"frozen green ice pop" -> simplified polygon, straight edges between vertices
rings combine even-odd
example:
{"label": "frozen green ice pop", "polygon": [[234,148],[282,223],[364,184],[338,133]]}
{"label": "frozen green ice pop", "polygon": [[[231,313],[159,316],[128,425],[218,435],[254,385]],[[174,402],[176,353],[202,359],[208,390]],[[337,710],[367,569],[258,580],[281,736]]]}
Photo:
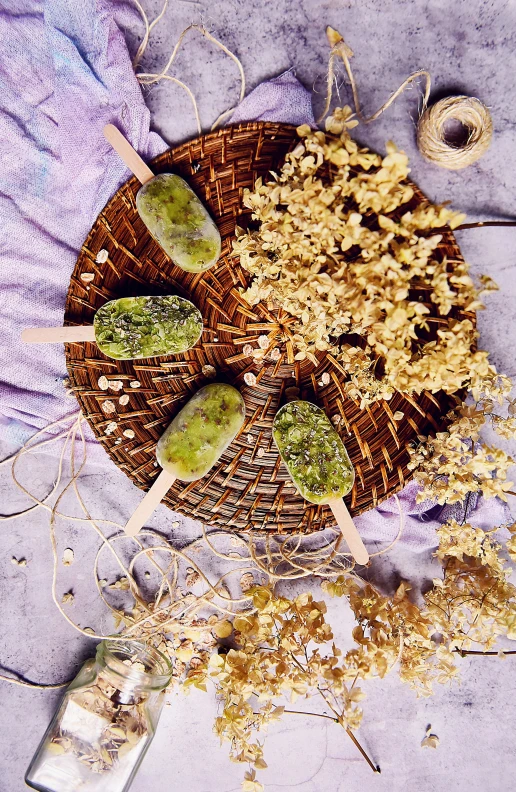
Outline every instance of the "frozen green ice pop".
{"label": "frozen green ice pop", "polygon": [[128,297],[109,301],[96,312],[92,326],[72,326],[56,328],[33,328],[25,330],[22,334],[22,341],[30,343],[40,343],[94,341],[106,356],[115,359],[126,360],[182,353],[195,345],[202,333],[203,322],[201,313],[191,302],[179,296],[170,295],[151,297]]}
{"label": "frozen green ice pop", "polygon": [[142,183],[136,197],[136,205],[141,218],[152,235],[176,265],[188,272],[202,272],[214,266],[220,257],[221,247],[221,238],[217,227],[204,206],[184,179],[174,174],[160,174],[155,176],[121,133],[112,125],[107,125],[104,129],[104,135],[115,150]]}
{"label": "frozen green ice pop", "polygon": [[336,432],[323,410],[308,401],[297,400],[286,404],[276,414],[273,425],[273,435],[276,445],[294,483],[302,496],[311,503],[329,505],[357,562],[363,564],[368,562],[368,554],[346,508],[342,498],[351,491],[354,481],[354,469],[341,438]]}
{"label": "frozen green ice pop", "polygon": [[195,481],[205,476],[232,442],[242,427],[245,416],[245,405],[240,392],[232,386],[222,383],[212,383],[200,389],[187,403],[175,417],[158,442],[156,452],[157,459],[163,470],[126,525],[125,532],[132,536],[136,535],[177,478],[182,481]]}

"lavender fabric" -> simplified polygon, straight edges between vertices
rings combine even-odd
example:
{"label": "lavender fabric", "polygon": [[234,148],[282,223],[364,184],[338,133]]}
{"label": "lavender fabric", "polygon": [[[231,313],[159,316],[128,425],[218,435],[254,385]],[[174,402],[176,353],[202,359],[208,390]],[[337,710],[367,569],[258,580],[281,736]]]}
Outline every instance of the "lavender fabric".
{"label": "lavender fabric", "polygon": [[[168,147],[158,135],[149,131],[150,117],[134,74],[123,33],[124,26],[136,24],[137,12],[131,6],[109,0],[53,0],[44,4],[35,0],[11,0],[0,14],[0,77],[3,89],[0,93],[0,193],[2,308],[2,335],[0,369],[0,423],[5,443],[19,446],[38,429],[74,411],[75,405],[66,399],[62,379],[67,376],[62,345],[22,346],[19,337],[25,326],[61,326],[70,276],[81,245],[100,210],[130,174],[101,135],[104,124],[115,123],[145,159],[153,157]],[[310,93],[301,85],[291,70],[257,87],[234,112],[231,122],[255,119],[314,125]],[[420,550],[435,545],[434,528],[457,509],[441,515],[430,504],[415,505],[416,485],[410,484],[399,497],[406,521],[401,542]],[[399,528],[399,510],[395,499],[389,499],[378,508],[356,519],[365,539],[391,542]],[[502,502],[478,502],[469,517],[474,524],[488,528],[510,518]],[[89,432],[90,459],[97,464],[112,464],[104,451]]]}

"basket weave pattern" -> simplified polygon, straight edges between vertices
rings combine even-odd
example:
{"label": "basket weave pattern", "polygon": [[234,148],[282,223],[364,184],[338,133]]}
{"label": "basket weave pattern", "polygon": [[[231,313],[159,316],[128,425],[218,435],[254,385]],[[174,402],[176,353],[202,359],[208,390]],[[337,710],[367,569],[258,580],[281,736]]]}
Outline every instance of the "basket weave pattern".
{"label": "basket weave pattern", "polygon": [[[320,353],[318,367],[308,361],[296,362],[288,331],[288,317],[261,304],[250,308],[241,297],[239,289],[248,285],[249,276],[230,255],[236,224],[245,227],[250,218],[242,203],[243,188],[252,188],[256,178],[278,168],[296,138],[294,127],[279,124],[251,122],[205,135],[158,156],[151,165],[155,173],[172,171],[184,177],[209,209],[222,235],[222,255],[217,267],[202,274],[186,273],[175,266],[147,231],[136,210],[135,197],[140,184],[132,177],[114,196],[97,219],[82,248],[71,278],[65,313],[65,324],[91,324],[96,310],[108,300],[128,296],[175,293],[193,300],[204,316],[204,333],[196,346],[182,355],[132,361],[110,361],[92,343],[68,344],[65,351],[71,384],[85,417],[112,460],[142,489],[148,489],[159,472],[155,458],[156,442],[173,417],[196,390],[213,379],[230,382],[242,391],[247,417],[243,429],[215,467],[201,480],[187,484],[176,481],[164,501],[174,510],[226,529],[308,533],[336,523],[327,507],[310,505],[298,495],[272,441],[272,422],[277,409],[285,400],[285,389],[296,386],[302,397],[316,402],[331,416],[338,414],[343,418],[339,428],[356,472],[355,486],[346,501],[356,516],[402,488],[410,478],[406,446],[418,436],[445,429],[445,415],[457,400],[443,393],[409,397],[396,394],[390,402],[381,402],[363,410],[343,392],[346,371],[330,354]],[[276,342],[282,357],[259,367],[242,352],[245,344],[256,346],[258,336],[276,330]],[[437,253],[452,262],[463,260],[452,233],[446,230]],[[100,375],[123,382],[123,391],[100,390],[98,382]],[[441,322],[427,292],[420,290],[417,295],[433,311],[432,333]],[[256,374],[256,384],[250,387],[243,382],[246,371]],[[108,399],[116,404],[116,413],[106,413],[101,406]],[[408,208],[413,208],[425,197],[415,187],[415,197]],[[106,263],[95,263],[100,250],[109,252]],[[129,404],[122,406],[117,401],[122,393],[129,394]],[[106,436],[106,426],[115,420],[117,430]],[[329,372],[329,384],[321,385],[322,372]],[[397,410],[405,414],[400,422],[393,418]],[[123,431],[132,429],[135,438],[125,437]],[[80,277],[93,272],[94,279]]]}

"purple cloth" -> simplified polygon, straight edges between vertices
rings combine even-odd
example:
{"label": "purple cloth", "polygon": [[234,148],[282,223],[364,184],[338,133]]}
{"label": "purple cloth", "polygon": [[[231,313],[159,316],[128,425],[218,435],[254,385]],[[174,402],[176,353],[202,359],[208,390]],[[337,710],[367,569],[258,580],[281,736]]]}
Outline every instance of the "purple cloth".
{"label": "purple cloth", "polygon": [[[149,129],[150,117],[133,71],[122,28],[139,24],[138,13],[131,6],[109,0],[53,0],[44,5],[36,0],[12,0],[0,16],[0,75],[3,89],[0,95],[0,192],[2,307],[2,334],[0,372],[0,419],[4,441],[19,446],[38,429],[74,411],[75,405],[66,399],[62,381],[66,374],[63,346],[22,346],[19,335],[26,326],[61,326],[69,279],[82,244],[97,215],[129,174],[102,136],[103,125],[114,122],[146,159],[167,149],[165,142]],[[291,70],[257,87],[234,112],[231,122],[255,119],[314,125],[310,94],[299,82]],[[461,514],[459,507],[437,515],[436,507],[415,505],[416,486],[412,483],[399,495],[406,520],[402,543],[419,550],[436,545],[434,529],[448,516]],[[399,515],[395,499],[391,499],[356,520],[366,539],[390,542],[398,533]],[[474,524],[488,528],[510,518],[501,501],[479,502],[469,518]],[[111,462],[89,432],[90,458],[103,465]]]}

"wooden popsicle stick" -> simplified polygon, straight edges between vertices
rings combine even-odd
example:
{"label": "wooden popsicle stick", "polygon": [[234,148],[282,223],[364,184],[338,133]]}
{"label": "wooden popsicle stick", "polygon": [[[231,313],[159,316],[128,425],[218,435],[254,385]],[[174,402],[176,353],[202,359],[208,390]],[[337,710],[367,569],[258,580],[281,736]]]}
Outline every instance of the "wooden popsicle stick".
{"label": "wooden popsicle stick", "polygon": [[117,128],[111,124],[107,124],[104,128],[103,132],[106,139],[131,171],[139,180],[143,185],[153,178],[154,174],[141,157]]}
{"label": "wooden popsicle stick", "polygon": [[344,538],[347,543],[352,555],[357,563],[361,565],[366,565],[369,561],[369,554],[365,547],[343,499],[335,499],[328,503],[331,509]]}
{"label": "wooden popsicle stick", "polygon": [[131,536],[137,535],[140,530],[165,496],[175,480],[175,476],[164,470],[163,470],[140,503],[125,527],[125,533]]}
{"label": "wooden popsicle stick", "polygon": [[95,342],[95,333],[93,324],[85,326],[68,326],[48,328],[30,328],[23,330],[21,337],[23,343],[57,343],[84,342],[88,341]]}

